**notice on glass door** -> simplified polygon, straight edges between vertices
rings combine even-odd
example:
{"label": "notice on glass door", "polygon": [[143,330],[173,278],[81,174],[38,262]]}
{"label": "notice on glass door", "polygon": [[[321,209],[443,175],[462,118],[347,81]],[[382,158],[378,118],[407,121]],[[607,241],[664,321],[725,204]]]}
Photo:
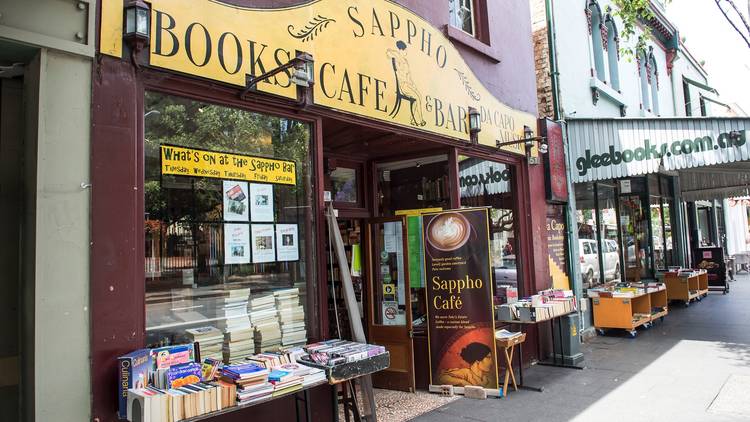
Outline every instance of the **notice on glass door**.
{"label": "notice on glass door", "polygon": [[298,226],[295,224],[276,224],[276,237],[277,261],[295,261],[299,260],[298,230]]}
{"label": "notice on glass door", "polygon": [[274,239],[274,224],[251,224],[252,262],[257,263],[274,262],[276,258]]}
{"label": "notice on glass door", "polygon": [[251,250],[250,245],[249,224],[228,223],[224,225],[224,243],[225,247],[224,260],[225,264],[247,264],[251,262],[250,255]]}
{"label": "notice on glass door", "polygon": [[248,192],[248,186],[247,182],[237,181],[228,181],[223,181],[223,215],[225,221],[249,221]]}
{"label": "notice on glass door", "polygon": [[274,216],[273,185],[267,184],[260,184],[250,183],[250,190],[251,220],[254,222],[274,222]]}

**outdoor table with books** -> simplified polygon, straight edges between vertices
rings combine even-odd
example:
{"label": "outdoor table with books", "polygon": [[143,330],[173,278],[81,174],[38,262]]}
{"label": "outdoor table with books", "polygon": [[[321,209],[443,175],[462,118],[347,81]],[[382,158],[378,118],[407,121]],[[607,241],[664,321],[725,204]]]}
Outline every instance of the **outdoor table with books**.
{"label": "outdoor table with books", "polygon": [[[562,362],[557,361],[557,344],[554,333],[554,321],[575,312],[577,308],[575,298],[569,290],[550,290],[541,292],[529,299],[502,305],[496,307],[496,324],[508,324],[519,328],[523,341],[518,341],[511,346],[518,346],[519,377],[518,388],[540,392],[544,391],[542,387],[535,387],[524,384],[523,375],[523,343],[526,338],[528,326],[549,322],[552,334],[553,362],[540,362],[538,364],[570,368],[582,369],[576,366],[565,365],[563,358],[563,347],[561,343],[559,355]],[[563,339],[562,324],[558,321],[557,325],[559,338]],[[512,369],[506,376],[510,376],[515,381]],[[512,356],[509,360],[508,365],[512,365]],[[507,385],[502,393],[506,395]],[[541,330],[537,330],[537,335],[540,335]],[[538,349],[541,342],[537,341]]]}
{"label": "outdoor table with books", "polygon": [[[156,422],[198,421],[294,395],[296,419],[301,420],[300,402],[302,403],[306,421],[311,419],[309,390],[322,385],[351,384],[350,380],[388,368],[391,358],[384,347],[341,340],[329,340],[275,353],[258,353],[230,365],[224,365],[216,359],[208,358],[201,364],[195,362],[195,343],[154,349],[142,349],[120,358],[120,415],[122,419]],[[337,400],[333,412],[336,419],[338,404]],[[337,388],[333,388],[335,398]]]}

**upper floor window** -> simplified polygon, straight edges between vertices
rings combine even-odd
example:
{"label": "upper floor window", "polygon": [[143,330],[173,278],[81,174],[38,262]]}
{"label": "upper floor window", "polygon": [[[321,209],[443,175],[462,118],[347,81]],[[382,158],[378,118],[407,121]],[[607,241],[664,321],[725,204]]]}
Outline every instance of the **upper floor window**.
{"label": "upper floor window", "polygon": [[650,52],[648,60],[648,76],[650,87],[651,92],[652,112],[658,116],[660,112],[659,107],[659,98],[658,94],[659,84],[659,77],[657,65],[656,60],[652,52]]}
{"label": "upper floor window", "polygon": [[450,14],[450,24],[455,27],[458,28],[472,36],[476,36],[476,24],[474,14],[474,9],[473,0],[449,0]]}
{"label": "upper floor window", "polygon": [[603,34],[606,37],[607,30],[604,24],[600,7],[596,0],[591,0],[585,10],[589,26],[589,32],[591,36],[594,60],[594,66],[596,77],[601,81],[606,83],[606,72],[603,54],[604,48]]}
{"label": "upper floor window", "polygon": [[685,107],[685,115],[688,116],[692,116],[692,107],[691,102],[690,87],[688,83],[688,82],[683,79],[682,86],[683,84],[683,91]]}
{"label": "upper floor window", "polygon": [[637,51],[637,62],[641,88],[642,108],[646,111],[651,111],[650,96],[651,94],[649,84],[649,72],[648,57],[645,50]]}
{"label": "upper floor window", "polygon": [[617,27],[614,20],[611,15],[608,12],[605,21],[605,26],[607,38],[606,39],[606,47],[608,62],[610,85],[611,83],[612,88],[618,91],[620,90],[619,71],[618,60],[619,62],[619,39]]}

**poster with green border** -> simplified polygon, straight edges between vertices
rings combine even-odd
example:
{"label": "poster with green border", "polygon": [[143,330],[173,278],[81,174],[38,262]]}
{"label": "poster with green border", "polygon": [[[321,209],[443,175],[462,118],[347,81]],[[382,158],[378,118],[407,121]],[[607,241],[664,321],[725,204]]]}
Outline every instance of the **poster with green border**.
{"label": "poster with green border", "polygon": [[422,268],[424,260],[423,261],[422,232],[422,216],[407,216],[407,235],[408,253],[409,279],[411,288],[420,288],[424,287],[423,271]]}

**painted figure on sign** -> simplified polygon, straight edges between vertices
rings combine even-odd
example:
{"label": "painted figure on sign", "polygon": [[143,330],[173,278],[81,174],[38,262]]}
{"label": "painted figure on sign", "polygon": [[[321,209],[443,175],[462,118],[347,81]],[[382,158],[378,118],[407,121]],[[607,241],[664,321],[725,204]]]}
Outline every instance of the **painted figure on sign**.
{"label": "painted figure on sign", "polygon": [[490,372],[493,368],[493,362],[491,350],[487,345],[477,342],[473,342],[464,347],[461,351],[460,356],[470,367],[445,369],[440,372],[438,383],[459,386],[490,386],[493,378]]}
{"label": "painted figure on sign", "polygon": [[415,126],[425,126],[427,122],[423,119],[421,96],[412,78],[405,50],[407,46],[402,40],[396,43],[398,50],[390,49],[387,50],[387,55],[391,60],[395,75],[396,81],[396,101],[390,115],[393,119],[398,115],[401,105],[402,99],[409,102],[411,117],[411,124]]}

